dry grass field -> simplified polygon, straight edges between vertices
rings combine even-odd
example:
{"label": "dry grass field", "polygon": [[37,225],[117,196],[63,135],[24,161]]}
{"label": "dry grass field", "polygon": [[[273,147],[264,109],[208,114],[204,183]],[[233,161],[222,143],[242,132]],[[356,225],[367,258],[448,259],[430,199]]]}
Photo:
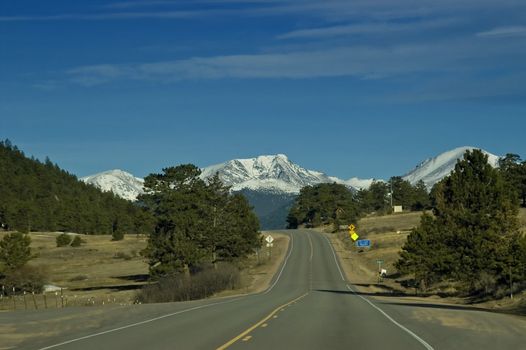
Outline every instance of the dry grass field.
{"label": "dry grass field", "polygon": [[[56,247],[56,233],[31,233],[31,249],[35,256],[28,264],[41,269],[45,272],[47,283],[62,288],[62,291],[50,292],[33,296],[29,290],[27,296],[19,295],[13,302],[12,298],[0,298],[0,310],[29,309],[48,307],[130,304],[135,302],[137,290],[148,281],[148,267],[146,259],[139,254],[145,248],[147,237],[130,235],[121,241],[112,241],[110,236],[81,236],[85,243],[78,247]],[[271,233],[275,237],[272,260],[268,258],[266,248],[261,248],[259,260],[255,254],[241,263],[242,289],[224,292],[220,295],[236,294],[263,290],[272,277],[288,247],[288,236]],[[1,239],[5,233],[0,233]]]}
{"label": "dry grass field", "polygon": [[[343,264],[350,281],[367,291],[383,293],[392,291],[406,293],[413,293],[413,291],[404,289],[394,278],[385,278],[378,284],[378,265],[377,260],[383,260],[381,267],[387,269],[388,275],[395,272],[394,264],[398,259],[398,254],[412,228],[419,224],[422,212],[415,212],[381,216],[372,216],[361,219],[357,224],[357,232],[361,239],[370,239],[372,244],[370,249],[356,247],[345,232],[341,232],[336,235],[329,236]],[[521,299],[518,295],[514,301],[506,300],[488,302],[481,306],[493,309],[513,309],[521,308]],[[521,208],[519,214],[519,220],[522,232],[526,233],[526,208]],[[447,298],[448,302],[455,302],[462,303],[466,301],[458,298]],[[526,297],[523,292],[522,298]]]}

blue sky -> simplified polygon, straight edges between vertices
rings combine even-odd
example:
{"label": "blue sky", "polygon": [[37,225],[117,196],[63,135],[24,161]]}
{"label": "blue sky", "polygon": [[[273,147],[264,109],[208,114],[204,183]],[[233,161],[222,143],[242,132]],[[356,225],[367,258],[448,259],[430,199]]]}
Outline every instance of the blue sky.
{"label": "blue sky", "polygon": [[526,4],[521,0],[361,0],[353,1],[235,0],[31,1],[0,1],[0,139],[9,138],[29,155],[41,158],[48,156],[66,170],[81,176],[119,167],[141,177],[171,165],[189,162],[204,166],[235,158],[282,153],[302,166],[340,177],[384,178],[405,173],[426,158],[458,146],[473,145],[499,155],[514,152],[526,158]]}

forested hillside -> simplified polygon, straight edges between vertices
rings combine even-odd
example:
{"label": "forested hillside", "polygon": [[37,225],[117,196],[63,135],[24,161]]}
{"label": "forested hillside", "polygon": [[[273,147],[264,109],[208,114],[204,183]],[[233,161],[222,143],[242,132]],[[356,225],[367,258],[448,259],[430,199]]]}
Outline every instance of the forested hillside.
{"label": "forested hillside", "polygon": [[26,157],[23,152],[7,140],[0,143],[0,224],[5,229],[17,230],[22,232],[37,231],[66,231],[90,234],[110,234],[115,232],[140,233],[147,231],[151,221],[147,213],[137,206],[130,202],[119,198],[111,193],[104,193],[92,186],[85,184],[47,159],[43,162],[33,158]]}

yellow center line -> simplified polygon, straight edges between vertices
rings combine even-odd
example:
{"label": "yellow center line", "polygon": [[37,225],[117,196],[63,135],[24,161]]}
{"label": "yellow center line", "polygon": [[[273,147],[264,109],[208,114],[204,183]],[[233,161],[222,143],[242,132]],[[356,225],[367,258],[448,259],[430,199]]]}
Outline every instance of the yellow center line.
{"label": "yellow center line", "polygon": [[264,318],[240,334],[221,346],[215,350],[222,350],[226,349],[241,339],[245,338],[250,332],[259,327],[271,318],[279,311],[283,308],[305,297],[309,293],[305,293],[299,297],[280,306],[275,309],[268,315]]}

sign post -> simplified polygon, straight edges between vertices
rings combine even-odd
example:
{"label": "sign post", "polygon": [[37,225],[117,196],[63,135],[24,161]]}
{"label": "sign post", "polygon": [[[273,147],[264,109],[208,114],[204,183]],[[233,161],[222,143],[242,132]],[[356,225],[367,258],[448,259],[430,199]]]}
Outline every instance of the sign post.
{"label": "sign post", "polygon": [[371,244],[371,241],[367,239],[356,240],[356,246],[360,248],[370,248]]}
{"label": "sign post", "polygon": [[265,239],[265,240],[267,243],[266,245],[268,249],[268,254],[270,260],[272,257],[272,250],[274,238],[270,235],[268,235]]}
{"label": "sign post", "polygon": [[359,237],[359,235],[355,232],[355,228],[356,228],[354,224],[351,224],[348,226],[350,238],[354,241],[356,241]]}

